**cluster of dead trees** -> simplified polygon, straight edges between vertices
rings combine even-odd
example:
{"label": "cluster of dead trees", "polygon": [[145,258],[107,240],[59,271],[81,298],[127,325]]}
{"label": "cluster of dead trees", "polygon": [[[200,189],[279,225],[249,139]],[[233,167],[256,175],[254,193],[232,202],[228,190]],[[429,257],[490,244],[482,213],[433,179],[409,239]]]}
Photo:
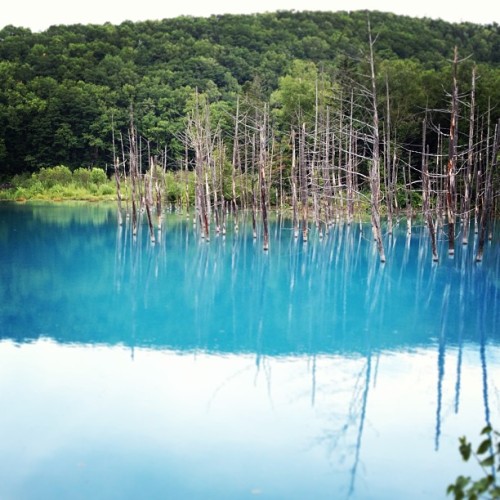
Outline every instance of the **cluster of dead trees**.
{"label": "cluster of dead trees", "polygon": [[[255,100],[236,103],[232,130],[223,129],[213,118],[210,104],[205,95],[196,93],[181,139],[185,149],[184,157],[178,160],[178,169],[184,173],[185,186],[179,189],[178,204],[188,209],[194,204],[196,222],[203,238],[209,241],[212,228],[218,233],[225,233],[228,213],[237,231],[241,211],[251,211],[254,237],[261,233],[263,249],[269,249],[268,213],[272,206],[292,217],[295,236],[307,241],[313,226],[322,238],[331,225],[342,221],[350,224],[369,216],[373,235],[381,261],[385,261],[384,234],[392,235],[395,220],[403,215],[410,235],[413,221],[419,215],[428,228],[434,261],[438,261],[438,241],[446,238],[450,257],[453,253],[457,239],[468,245],[470,228],[474,227],[477,234],[476,260],[481,261],[486,238],[491,238],[499,188],[497,167],[500,132],[498,123],[491,123],[490,110],[481,113],[476,106],[476,71],[472,70],[470,91],[461,95],[457,86],[458,51],[453,55],[453,79],[450,83],[450,106],[447,123],[434,124],[432,110],[422,110],[422,139],[420,147],[400,145],[391,124],[390,82],[386,78],[384,110],[380,107],[373,51],[373,41],[370,33],[366,83],[317,81],[313,116],[306,117],[299,105],[288,130],[277,130],[269,104]],[[129,192],[126,203],[131,205],[132,231],[137,232],[138,210],[145,211],[152,242],[155,225],[161,230],[166,168],[166,156],[157,160],[147,150],[148,165],[140,165],[146,151],[140,151],[132,116],[127,139],[122,141],[122,155],[116,155],[116,176],[120,223],[122,197],[119,179],[128,178]]]}
{"label": "cluster of dead trees", "polygon": [[[162,201],[164,197],[164,193],[166,162],[166,154],[159,159],[151,155],[148,143],[146,141],[146,150],[148,165],[144,168],[141,161],[144,156],[142,150],[143,142],[138,139],[132,110],[130,116],[130,124],[126,140],[120,134],[121,155],[115,151],[114,158],[115,165],[114,174],[116,185],[118,215],[117,219],[120,227],[123,223],[123,202],[125,197],[127,219],[131,219],[131,228],[133,236],[137,237],[138,226],[142,218],[141,214],[145,211],[151,243],[156,243],[155,226],[161,234],[163,215]],[[126,192],[124,197],[122,189],[122,180],[125,181]]]}

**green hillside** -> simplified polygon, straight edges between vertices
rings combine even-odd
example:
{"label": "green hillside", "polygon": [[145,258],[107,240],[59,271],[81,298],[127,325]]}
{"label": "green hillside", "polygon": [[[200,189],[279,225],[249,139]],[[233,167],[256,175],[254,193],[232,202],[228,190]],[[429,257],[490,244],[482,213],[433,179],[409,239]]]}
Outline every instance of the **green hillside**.
{"label": "green hillside", "polygon": [[[168,166],[174,169],[184,154],[182,139],[187,111],[192,104],[195,90],[207,97],[222,126],[230,130],[237,96],[271,103],[276,132],[288,133],[293,112],[288,110],[290,93],[296,92],[293,82],[321,80],[339,91],[348,92],[354,81],[362,85],[367,71],[367,12],[282,12],[254,15],[226,15],[207,18],[182,17],[148,22],[96,25],[54,26],[43,32],[33,34],[29,29],[7,26],[0,31],[0,176],[62,164],[72,168],[111,165],[113,156],[113,132],[126,134],[132,108],[139,133],[150,152],[157,153],[167,148]],[[500,27],[496,25],[452,24],[442,21],[413,18],[371,11],[370,18],[375,44],[377,75],[380,86],[379,106],[384,110],[385,80],[389,82],[395,135],[402,144],[420,142],[420,122],[424,108],[432,109],[437,122],[449,107],[453,50],[456,45],[463,61],[459,65],[459,91],[465,95],[469,91],[472,65],[477,64],[477,114],[485,113],[490,102],[492,124],[500,115]],[[314,87],[307,89],[300,105],[302,114],[307,115],[307,99],[314,101]]]}

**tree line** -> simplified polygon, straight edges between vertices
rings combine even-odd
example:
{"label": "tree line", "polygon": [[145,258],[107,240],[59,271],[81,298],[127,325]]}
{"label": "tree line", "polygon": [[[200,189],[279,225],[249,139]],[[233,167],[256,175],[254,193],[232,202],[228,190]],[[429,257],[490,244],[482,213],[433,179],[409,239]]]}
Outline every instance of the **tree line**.
{"label": "tree line", "polygon": [[[207,18],[184,17],[148,22],[96,25],[53,26],[39,34],[20,27],[6,26],[0,32],[0,175],[8,175],[63,164],[72,169],[80,167],[105,167],[113,164],[113,133],[129,129],[129,111],[132,106],[138,135],[156,155],[167,150],[168,169],[177,169],[184,155],[183,135],[196,93],[205,95],[222,128],[229,131],[238,100],[258,99],[269,103],[271,124],[281,135],[288,132],[298,110],[305,119],[312,119],[317,75],[347,91],[352,81],[363,84],[366,75],[367,11],[349,12],[281,12],[253,15],[226,15]],[[484,113],[490,102],[492,123],[499,117],[496,103],[500,102],[500,30],[498,25],[451,24],[442,21],[371,12],[370,17],[375,43],[373,47],[377,70],[377,87],[382,88],[389,79],[392,104],[390,122],[400,143],[414,145],[420,142],[420,125],[423,109],[433,110],[431,120],[441,123],[450,105],[446,93],[450,87],[452,50],[457,46],[462,57],[469,58],[459,65],[458,77],[460,92],[470,92],[470,72],[473,65],[477,66],[477,105]],[[385,98],[383,92],[378,102],[384,120]]]}

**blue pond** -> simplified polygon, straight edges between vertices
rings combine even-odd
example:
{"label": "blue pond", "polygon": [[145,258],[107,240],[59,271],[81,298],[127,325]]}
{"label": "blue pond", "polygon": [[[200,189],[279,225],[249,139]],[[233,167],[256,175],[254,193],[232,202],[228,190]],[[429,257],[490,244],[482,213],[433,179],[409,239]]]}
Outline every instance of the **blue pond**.
{"label": "blue pond", "polygon": [[368,227],[337,225],[321,240],[313,229],[306,245],[294,239],[289,220],[274,219],[270,227],[270,251],[265,253],[244,221],[237,233],[230,223],[225,237],[213,235],[210,242],[203,241],[187,217],[169,214],[156,244],[152,245],[144,225],[134,241],[129,227],[117,228],[114,206],[2,204],[0,212],[0,499],[249,499],[379,499],[446,498],[446,487],[460,474],[481,476],[474,464],[463,464],[458,451],[458,437],[465,434],[476,443],[485,423],[500,424],[500,250],[498,229],[486,248],[482,264],[474,263],[475,235],[467,246],[458,245],[454,259],[447,258],[445,236],[440,234],[440,263],[433,264],[426,228],[417,224],[409,238],[404,223],[386,243],[387,264],[381,266]]}

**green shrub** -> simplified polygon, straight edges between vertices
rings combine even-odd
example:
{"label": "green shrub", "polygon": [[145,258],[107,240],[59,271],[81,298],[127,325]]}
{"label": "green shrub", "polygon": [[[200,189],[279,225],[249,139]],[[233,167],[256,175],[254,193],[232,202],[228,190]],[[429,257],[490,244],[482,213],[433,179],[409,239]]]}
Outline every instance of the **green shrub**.
{"label": "green shrub", "polygon": [[113,186],[109,184],[104,184],[100,186],[99,185],[98,194],[104,196],[113,195],[115,194],[115,190]]}
{"label": "green shrub", "polygon": [[91,181],[91,174],[90,170],[82,167],[80,167],[73,172],[73,180],[76,185],[79,186],[87,188]]}
{"label": "green shrub", "polygon": [[42,194],[44,192],[44,188],[42,184],[39,180],[35,178],[30,180],[28,185],[30,186],[28,188],[30,196],[31,197]]}
{"label": "green shrub", "polygon": [[173,172],[167,172],[165,176],[165,184],[166,200],[169,202],[174,203],[181,198],[182,192],[183,192],[181,186],[177,181],[175,177]]}
{"label": "green shrub", "polygon": [[98,186],[107,182],[107,178],[106,174],[102,169],[94,167],[90,172],[90,181]]}
{"label": "green shrub", "polygon": [[14,199],[17,200],[26,200],[29,196],[27,189],[22,187],[19,187],[15,190],[14,195]]}
{"label": "green shrub", "polygon": [[19,187],[27,187],[27,186],[31,179],[31,175],[27,174],[28,173],[24,173],[22,174],[18,174],[13,177],[10,182],[11,185],[16,188]]}
{"label": "green shrub", "polygon": [[72,181],[72,174],[69,168],[65,166],[58,166],[50,168],[41,168],[39,172],[32,176],[37,179],[42,183],[45,188],[50,189],[56,185],[60,185],[62,186],[70,184]]}
{"label": "green shrub", "polygon": [[64,187],[60,184],[56,184],[49,188],[47,192],[52,198],[57,198],[55,199],[62,197],[64,193]]}

